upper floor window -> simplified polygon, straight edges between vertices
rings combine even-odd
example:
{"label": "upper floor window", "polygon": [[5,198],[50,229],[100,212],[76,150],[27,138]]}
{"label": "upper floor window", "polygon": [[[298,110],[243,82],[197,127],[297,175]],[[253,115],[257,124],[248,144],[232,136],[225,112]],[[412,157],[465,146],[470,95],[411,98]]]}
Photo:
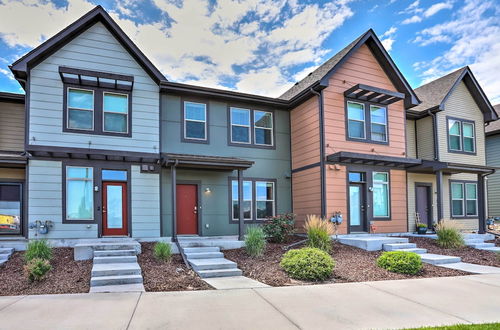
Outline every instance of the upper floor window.
{"label": "upper floor window", "polygon": [[247,145],[261,147],[274,147],[274,126],[273,113],[268,111],[253,110],[241,108],[231,107],[229,116],[230,126],[230,144]]}
{"label": "upper floor window", "polygon": [[104,118],[103,123],[103,128],[104,132],[127,133],[128,129],[128,95],[115,93],[105,92],[103,96],[103,114]]}
{"label": "upper floor window", "polygon": [[448,129],[448,144],[450,152],[475,153],[475,126],[474,122],[465,120],[449,118],[447,119]]}
{"label": "upper floor window", "polygon": [[250,110],[246,109],[235,108],[231,108],[230,112],[231,130],[231,143],[242,143],[251,144],[251,134],[250,130],[251,126],[250,117]]}
{"label": "upper floor window", "polygon": [[184,102],[183,135],[184,140],[191,140],[195,142],[205,142],[208,140],[207,127],[207,105],[203,103],[190,102],[186,101]]}
{"label": "upper floor window", "polygon": [[68,88],[68,104],[67,106],[68,110],[68,114],[67,127],[72,129],[83,130],[94,130],[94,90],[89,90],[72,88]]}
{"label": "upper floor window", "polygon": [[258,111],[254,111],[254,143],[258,145],[262,145],[269,146],[273,145],[273,120],[271,112]]}
{"label": "upper floor window", "polygon": [[477,182],[470,182],[450,181],[451,199],[451,213],[452,217],[458,218],[463,217],[473,217],[478,215],[478,211]]}
{"label": "upper floor window", "polygon": [[374,105],[367,102],[361,102],[347,101],[347,138],[350,140],[375,143],[388,143],[388,129],[387,108],[385,107]]}

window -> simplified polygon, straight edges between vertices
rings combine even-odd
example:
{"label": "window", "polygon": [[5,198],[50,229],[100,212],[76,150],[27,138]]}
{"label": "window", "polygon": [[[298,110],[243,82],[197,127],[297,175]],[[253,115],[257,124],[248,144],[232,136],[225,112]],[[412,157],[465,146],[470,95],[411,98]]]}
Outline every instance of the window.
{"label": "window", "polygon": [[121,94],[105,92],[103,98],[103,114],[104,118],[103,123],[103,131],[108,132],[127,133],[128,129],[128,112],[129,108],[128,103],[128,94]]}
{"label": "window", "polygon": [[207,141],[207,117],[206,104],[201,103],[189,102],[184,102],[184,139],[189,140]]}
{"label": "window", "polygon": [[244,143],[248,144],[251,142],[250,135],[250,129],[251,125],[250,120],[250,110],[246,109],[235,108],[231,108],[230,112],[231,128],[231,143]]}
{"label": "window", "polygon": [[[270,181],[245,178],[243,188],[243,198],[244,218],[246,221],[253,220],[264,220],[268,217],[274,216],[276,212],[275,197],[275,181]],[[231,203],[232,213],[232,220],[237,222],[239,218],[238,195],[238,181],[233,179],[231,182],[231,191],[232,199]]]}
{"label": "window", "polygon": [[365,139],[365,113],[364,104],[352,102],[348,102],[348,135],[350,138],[361,139]]}
{"label": "window", "polygon": [[21,235],[21,215],[22,209],[21,205],[22,187],[20,183],[0,183],[0,234],[15,235]]}
{"label": "window", "polygon": [[448,143],[450,152],[475,153],[475,127],[474,122],[448,118]]}
{"label": "window", "polygon": [[127,181],[127,171],[119,170],[109,170],[103,169],[101,173],[101,177],[103,181]]}
{"label": "window", "polygon": [[373,172],[373,214],[374,218],[388,218],[390,214],[389,211],[389,173],[385,172]]}
{"label": "window", "polygon": [[349,172],[349,182],[365,182],[365,173],[361,172]]}
{"label": "window", "polygon": [[66,220],[93,220],[93,167],[78,167],[68,166],[66,169]]}
{"label": "window", "polygon": [[230,144],[246,145],[264,148],[273,147],[274,145],[274,126],[273,113],[268,111],[254,110],[232,107],[230,109]]}
{"label": "window", "polygon": [[371,133],[371,139],[375,141],[387,142],[387,115],[386,108],[372,105],[370,107]]}
{"label": "window", "polygon": [[478,215],[477,187],[477,183],[465,182],[450,182],[451,198],[451,211],[452,217],[470,217]]}
{"label": "window", "polygon": [[94,91],[84,89],[68,88],[67,103],[68,114],[67,127],[72,129],[81,130],[93,130],[94,124]]}
{"label": "window", "polygon": [[265,145],[269,146],[273,145],[273,122],[272,113],[268,112],[258,111],[254,111],[254,139],[255,139],[254,143],[258,145]]}

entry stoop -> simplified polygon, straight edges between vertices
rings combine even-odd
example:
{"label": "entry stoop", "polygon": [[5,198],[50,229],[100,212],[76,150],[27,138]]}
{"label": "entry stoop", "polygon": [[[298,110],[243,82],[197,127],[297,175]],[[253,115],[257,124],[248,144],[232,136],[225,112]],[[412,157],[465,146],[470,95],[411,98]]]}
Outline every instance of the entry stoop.
{"label": "entry stoop", "polygon": [[0,248],[0,265],[1,265],[8,261],[8,260],[13,253],[14,252],[14,248]]}
{"label": "entry stoop", "polygon": [[399,237],[379,236],[370,235],[366,234],[368,235],[352,236],[348,235],[338,238],[338,241],[342,244],[348,245],[360,248],[369,251],[377,251],[382,250],[384,245],[387,244],[408,243],[409,242],[408,238]]}
{"label": "entry stoop", "polygon": [[183,248],[184,253],[192,269],[202,278],[224,277],[235,276],[242,276],[242,271],[237,268],[237,264],[234,262],[224,258],[222,251],[221,253],[219,247],[190,247],[188,248]]}

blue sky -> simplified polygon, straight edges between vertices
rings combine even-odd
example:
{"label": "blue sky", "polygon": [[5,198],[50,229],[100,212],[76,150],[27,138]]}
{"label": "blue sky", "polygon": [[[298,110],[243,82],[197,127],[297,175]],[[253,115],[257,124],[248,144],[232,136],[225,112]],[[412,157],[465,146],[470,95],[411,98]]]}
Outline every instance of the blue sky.
{"label": "blue sky", "polygon": [[214,0],[52,0],[0,0],[0,91],[23,92],[8,70],[9,64],[75,20],[98,4],[103,6],[169,80],[272,96],[279,95],[369,28],[373,28],[411,85],[415,87],[465,65],[470,65],[492,103],[500,103],[500,7],[497,0],[385,0],[357,0],[310,1],[304,0],[252,0],[248,1]]}

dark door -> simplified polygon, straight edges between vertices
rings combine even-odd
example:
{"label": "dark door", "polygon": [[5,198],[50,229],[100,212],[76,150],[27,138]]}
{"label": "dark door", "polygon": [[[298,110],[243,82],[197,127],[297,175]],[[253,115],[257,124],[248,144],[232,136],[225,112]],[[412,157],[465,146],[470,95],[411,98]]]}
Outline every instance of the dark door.
{"label": "dark door", "polygon": [[103,224],[102,231],[103,236],[128,236],[127,195],[127,183],[123,182],[103,182],[103,189],[102,196],[103,200],[102,215]]}
{"label": "dark door", "polygon": [[426,224],[430,227],[432,226],[431,203],[431,187],[427,185],[416,185],[416,212],[420,218],[420,222]]}
{"label": "dark door", "polygon": [[349,218],[350,232],[362,232],[366,231],[366,220],[364,188],[364,184],[358,183],[350,183],[349,188]]}
{"label": "dark door", "polygon": [[177,225],[177,235],[194,235],[198,234],[198,189],[197,185],[193,184],[178,184],[176,188],[177,194],[176,198],[177,212],[177,217],[176,221]]}

